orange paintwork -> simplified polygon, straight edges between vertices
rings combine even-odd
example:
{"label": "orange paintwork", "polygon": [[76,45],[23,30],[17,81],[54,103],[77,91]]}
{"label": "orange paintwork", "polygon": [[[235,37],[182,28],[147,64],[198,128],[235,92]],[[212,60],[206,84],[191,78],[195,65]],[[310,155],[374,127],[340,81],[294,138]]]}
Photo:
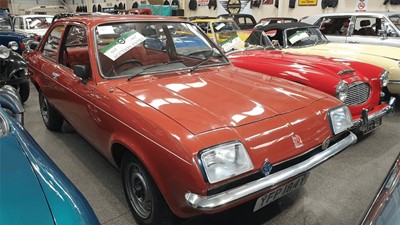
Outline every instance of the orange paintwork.
{"label": "orange paintwork", "polygon": [[[118,151],[122,145],[126,151],[130,151],[140,159],[148,170],[173,212],[180,217],[187,217],[202,213],[187,205],[184,196],[187,191],[204,195],[212,186],[204,180],[198,161],[198,152],[208,147],[229,141],[238,140],[244,144],[254,165],[254,169],[243,176],[259,171],[265,159],[269,158],[272,163],[277,163],[299,155],[312,148],[320,145],[327,138],[333,136],[330,130],[327,114],[328,109],[342,104],[339,100],[329,95],[305,86],[265,75],[237,68],[229,64],[221,66],[199,68],[194,72],[184,71],[163,73],[136,77],[129,81],[125,78],[107,79],[100,76],[96,63],[92,29],[99,23],[127,20],[134,21],[150,21],[166,19],[152,16],[119,16],[101,17],[91,16],[62,19],[54,23],[49,30],[60,24],[79,24],[87,28],[90,64],[92,74],[90,80],[85,84],[75,75],[71,69],[51,61],[41,55],[44,40],[37,51],[29,53],[27,60],[32,81],[51,103],[77,131],[112,163],[119,168],[120,160]],[[303,146],[296,149],[292,138],[295,134],[302,138]],[[238,178],[236,177],[213,185],[218,186]],[[53,79],[53,71],[60,75],[57,79]],[[173,22],[179,19],[168,18]]]}

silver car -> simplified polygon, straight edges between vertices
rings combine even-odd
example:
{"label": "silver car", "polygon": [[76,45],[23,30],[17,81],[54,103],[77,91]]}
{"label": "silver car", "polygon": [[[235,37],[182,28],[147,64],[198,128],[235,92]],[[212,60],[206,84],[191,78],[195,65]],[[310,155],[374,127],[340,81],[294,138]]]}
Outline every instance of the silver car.
{"label": "silver car", "polygon": [[371,44],[386,45],[400,47],[400,12],[349,12],[347,13],[334,13],[315,15],[302,18],[301,21],[302,22],[319,26],[321,30],[330,41],[344,43],[356,43]]}

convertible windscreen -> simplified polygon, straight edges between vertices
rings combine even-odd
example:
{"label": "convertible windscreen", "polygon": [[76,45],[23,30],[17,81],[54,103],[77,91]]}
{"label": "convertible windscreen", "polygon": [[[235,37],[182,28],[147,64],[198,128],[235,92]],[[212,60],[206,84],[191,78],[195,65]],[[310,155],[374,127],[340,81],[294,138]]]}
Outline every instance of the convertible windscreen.
{"label": "convertible windscreen", "polygon": [[[136,74],[142,74],[189,69],[202,62],[201,66],[209,66],[218,65],[228,62],[225,57],[219,57],[222,55],[219,51],[196,26],[189,23],[175,22],[153,22],[145,22],[134,22],[107,24],[98,26],[95,31],[96,39],[96,45],[99,68],[104,77],[116,77],[125,76],[130,77]],[[204,59],[211,59],[204,63]]]}
{"label": "convertible windscreen", "polygon": [[290,29],[286,31],[287,43],[288,46],[295,47],[299,47],[313,45],[327,42],[327,40],[321,33],[317,28],[301,28],[297,29]]}

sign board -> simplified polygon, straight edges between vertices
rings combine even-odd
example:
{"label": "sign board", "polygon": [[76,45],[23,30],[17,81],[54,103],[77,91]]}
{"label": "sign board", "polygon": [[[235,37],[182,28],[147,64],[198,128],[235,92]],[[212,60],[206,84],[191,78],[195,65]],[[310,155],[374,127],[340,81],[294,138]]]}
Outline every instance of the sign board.
{"label": "sign board", "polygon": [[369,0],[356,0],[355,11],[358,12],[365,12],[367,11],[368,1]]}
{"label": "sign board", "polygon": [[298,3],[299,6],[316,6],[318,2],[318,0],[299,0]]}

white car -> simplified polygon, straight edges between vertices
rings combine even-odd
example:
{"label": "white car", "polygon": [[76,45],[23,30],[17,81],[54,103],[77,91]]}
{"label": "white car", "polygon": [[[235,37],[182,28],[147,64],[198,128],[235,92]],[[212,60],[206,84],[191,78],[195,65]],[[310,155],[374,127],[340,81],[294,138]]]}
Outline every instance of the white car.
{"label": "white car", "polygon": [[24,33],[28,35],[32,35],[40,37],[42,37],[45,33],[52,22],[53,16],[54,15],[20,15],[14,17],[13,21],[16,32],[17,31]]}
{"label": "white car", "polygon": [[344,43],[356,43],[367,44],[386,45],[400,47],[400,12],[349,12],[347,13],[332,13],[309,16],[301,19],[301,22],[319,26],[322,33],[327,37],[329,41]]}

